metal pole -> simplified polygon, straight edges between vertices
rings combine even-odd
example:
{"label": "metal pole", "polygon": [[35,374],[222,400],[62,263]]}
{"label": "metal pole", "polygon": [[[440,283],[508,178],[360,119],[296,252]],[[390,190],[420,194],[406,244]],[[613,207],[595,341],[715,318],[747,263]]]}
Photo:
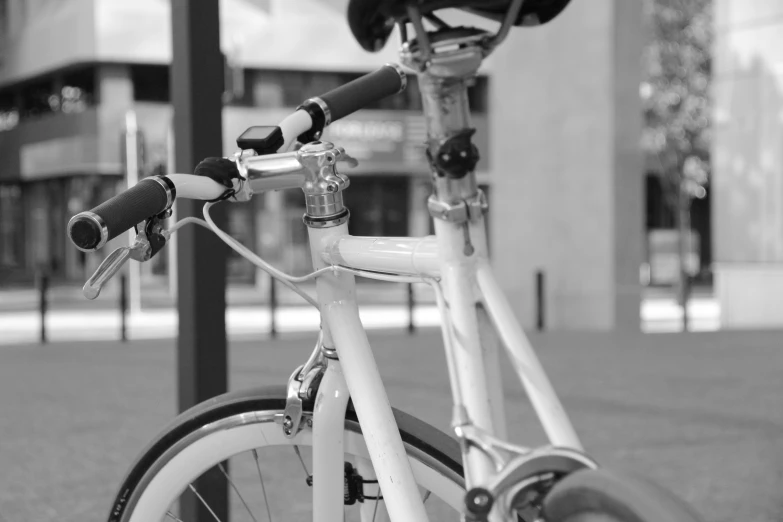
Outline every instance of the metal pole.
{"label": "metal pole", "polygon": [[[169,291],[169,296],[176,299],[177,291],[177,261],[177,238],[178,234],[173,234],[167,243],[166,254],[168,255],[167,272]],[[173,123],[170,121],[167,131],[167,164],[166,169],[167,173],[176,173],[175,162],[175,148]],[[178,220],[177,211],[177,205],[172,206],[172,214],[168,221],[170,225],[174,223]]]}
{"label": "metal pole", "polygon": [[276,325],[277,294],[276,293],[276,279],[270,275],[269,292],[270,322],[270,336],[274,339],[278,337],[278,333]]}
{"label": "metal pole", "polygon": [[415,330],[414,315],[415,297],[412,283],[408,283],[407,288],[407,293],[408,315],[409,319],[408,326],[408,331],[411,335]]}
{"label": "metal pole", "polygon": [[[127,110],[125,117],[125,135],[126,157],[126,188],[130,188],[136,185],[139,180],[139,148],[138,141],[139,133],[135,111]],[[141,310],[141,263],[130,262],[128,266],[129,279],[130,309],[133,314],[138,314]],[[128,238],[129,244],[133,244],[136,234],[135,230],[131,228],[128,233]]]}
{"label": "metal pole", "polygon": [[545,328],[545,303],[544,280],[544,275],[543,271],[539,270],[536,273],[536,327],[537,331],[543,331]]}
{"label": "metal pole", "polygon": [[42,270],[38,272],[38,278],[39,300],[40,324],[40,342],[43,344],[47,343],[46,321],[47,305],[47,295],[49,283],[47,274],[46,276]]}
{"label": "metal pole", "polygon": [[690,197],[685,191],[681,184],[678,188],[678,213],[677,217],[678,227],[679,274],[678,287],[678,299],[682,312],[682,331],[685,332],[689,331],[689,322],[688,305],[690,294],[690,275],[688,271],[686,261],[690,250],[689,246],[690,234],[690,213],[689,209],[690,203],[689,199]]}
{"label": "metal pole", "polygon": [[127,326],[126,322],[127,318],[127,278],[125,274],[121,274],[119,282],[120,284],[119,298],[120,320],[120,337],[122,342],[127,342]]}
{"label": "metal pole", "polygon": [[[183,227],[177,234],[177,302],[179,317],[177,354],[178,362],[178,401],[180,411],[228,391],[227,345],[225,321],[226,299],[226,262],[228,248],[211,232],[201,227]],[[198,0],[173,0],[171,13],[173,54],[170,78],[174,133],[175,167],[177,172],[192,172],[202,158],[223,156],[222,129],[223,58],[220,49],[219,2]],[[198,522],[228,520],[229,484],[218,468],[214,467],[197,479],[193,485],[203,499],[203,504],[195,494],[186,492],[180,502],[180,519]],[[176,211],[179,219],[190,216],[201,217],[203,202],[179,199]],[[217,205],[211,213],[218,225],[224,228],[226,223],[225,205]]]}

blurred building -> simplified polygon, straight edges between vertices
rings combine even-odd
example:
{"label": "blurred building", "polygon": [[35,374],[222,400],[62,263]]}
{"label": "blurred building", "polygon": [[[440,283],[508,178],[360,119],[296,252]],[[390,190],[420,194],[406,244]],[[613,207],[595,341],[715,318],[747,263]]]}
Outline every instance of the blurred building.
{"label": "blurred building", "polygon": [[[644,39],[637,2],[573,2],[561,17],[541,28],[516,29],[487,62],[470,94],[478,145],[482,152],[478,176],[490,199],[490,247],[497,272],[523,324],[532,325],[535,315],[535,272],[546,272],[546,326],[553,328],[639,328],[639,268],[645,258],[644,163],[639,147],[639,55]],[[125,186],[126,122],[136,120],[138,131],[140,176],[168,172],[170,118],[168,64],[171,58],[170,0],[0,0],[0,282],[30,280],[41,267],[63,280],[82,281],[98,263],[99,255],[84,255],[68,244],[64,232],[69,215],[98,204]],[[347,0],[221,0],[221,46],[226,57],[223,137],[225,154],[235,151],[234,138],[251,125],[274,124],[305,98],[322,93],[384,63],[397,60],[395,41],[378,54],[365,53],[353,40],[343,16]],[[352,212],[352,233],[364,235],[422,235],[432,231],[424,202],[429,193],[429,176],[424,154],[425,131],[416,81],[412,77],[407,92],[333,124],[326,134],[362,161],[359,168],[349,172],[352,183],[345,197]],[[301,193],[274,193],[230,209],[230,232],[283,268],[300,273],[308,265]],[[261,280],[245,260],[231,258],[230,278],[250,284]],[[172,250],[168,248],[143,268],[146,280],[164,277]],[[495,25],[470,16],[470,24]],[[459,13],[446,13],[449,21],[459,21]]]}
{"label": "blurred building", "polygon": [[[167,172],[171,115],[168,64],[171,57],[169,0],[0,0],[0,257],[0,282],[31,280],[37,269],[46,269],[55,279],[82,281],[99,262],[99,255],[85,255],[71,246],[65,235],[66,222],[74,213],[95,206],[125,186],[127,121],[135,121],[138,127],[139,177]],[[223,128],[224,153],[236,151],[235,138],[249,126],[275,124],[307,97],[322,94],[389,61],[396,61],[394,44],[378,56],[365,53],[353,41],[344,18],[344,2],[227,0],[221,1],[221,43],[226,59]],[[331,126],[324,138],[338,142],[360,161],[360,167],[348,173],[353,183],[345,196],[353,214],[352,233],[364,235],[429,234],[429,221],[424,203],[428,194],[428,172],[423,145],[426,138],[419,91],[414,77],[405,93],[385,100]],[[309,265],[302,215],[304,208],[303,194],[293,191],[230,207],[230,231],[244,243],[255,247],[289,270],[302,271]],[[471,93],[480,148],[486,150],[487,78],[480,77]],[[256,276],[252,265],[240,258],[231,258],[229,272],[233,281],[253,282]],[[146,278],[167,272],[167,250],[143,268]],[[479,168],[486,178],[488,161],[484,158]],[[318,45],[320,35],[329,45]]]}
{"label": "blurred building", "polygon": [[714,132],[713,151],[713,221],[715,252],[715,289],[721,308],[723,327],[783,326],[783,181],[783,4],[778,0],[715,0],[715,53],[713,63]]}

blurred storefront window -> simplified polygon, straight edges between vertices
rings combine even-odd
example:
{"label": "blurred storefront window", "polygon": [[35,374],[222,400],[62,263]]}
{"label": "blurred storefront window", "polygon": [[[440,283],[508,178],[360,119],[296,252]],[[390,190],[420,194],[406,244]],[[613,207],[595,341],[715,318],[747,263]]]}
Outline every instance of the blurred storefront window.
{"label": "blurred storefront window", "polygon": [[32,82],[24,87],[21,92],[21,99],[22,103],[21,112],[21,119],[23,120],[59,111],[59,96],[53,78],[49,77]]}
{"label": "blurred storefront window", "polygon": [[88,107],[93,106],[96,100],[95,77],[96,72],[94,67],[89,67],[68,73],[63,76],[62,87],[60,90],[60,110],[65,113],[75,113],[84,111]]}
{"label": "blurred storefront window", "polygon": [[133,86],[134,101],[158,102],[165,103],[170,102],[169,74],[169,67],[165,65],[143,65],[138,64],[130,66],[131,79]]}
{"label": "blurred storefront window", "polygon": [[19,267],[23,262],[23,237],[24,231],[23,227],[22,192],[19,184],[2,184],[0,188],[0,266],[4,269]]}
{"label": "blurred storefront window", "polygon": [[19,121],[19,115],[18,105],[16,102],[16,92],[8,90],[4,92],[0,92],[0,132],[9,130],[16,127]]}

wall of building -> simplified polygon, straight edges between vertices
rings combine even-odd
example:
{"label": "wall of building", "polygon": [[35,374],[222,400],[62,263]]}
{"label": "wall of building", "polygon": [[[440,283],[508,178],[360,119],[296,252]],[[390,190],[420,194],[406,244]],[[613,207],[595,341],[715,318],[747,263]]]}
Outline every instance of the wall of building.
{"label": "wall of building", "polygon": [[713,62],[714,136],[712,154],[713,227],[716,293],[722,312],[722,325],[727,328],[783,325],[783,3],[776,0],[715,0],[715,50]]}
{"label": "wall of building", "polygon": [[7,0],[8,4],[6,27],[0,29],[0,85],[30,77],[67,64],[93,61],[95,57],[96,40],[94,4],[97,0]]}
{"label": "wall of building", "polygon": [[641,3],[624,0],[597,0],[590,2],[573,2],[559,17],[544,27],[516,30],[496,53],[495,62],[507,65],[494,68],[491,82],[493,106],[490,113],[491,153],[493,160],[493,219],[494,265],[523,324],[533,326],[535,315],[535,271],[542,270],[545,275],[545,319],[548,327],[559,329],[639,329],[640,284],[639,275],[644,236],[643,173],[639,142],[642,122],[639,97],[640,59],[643,40]]}
{"label": "wall of building", "polygon": [[[480,72],[490,76],[490,113],[475,120],[485,158],[479,166],[482,180],[492,179],[490,221],[492,250],[496,265],[521,319],[529,326],[533,318],[533,273],[543,267],[547,278],[547,323],[554,328],[605,328],[638,326],[639,280],[643,223],[642,172],[638,150],[640,119],[638,101],[641,7],[623,0],[574,2],[559,19],[542,28],[514,29],[508,40],[492,55]],[[344,14],[347,0],[225,0],[221,1],[222,46],[230,61],[244,68],[365,71],[397,58],[395,37],[380,54],[362,52],[349,33]],[[70,45],[58,50],[44,47],[42,56],[32,60],[33,36],[4,45],[5,64],[0,69],[0,86],[18,81],[47,68],[70,66],[82,60],[106,64],[149,63],[165,64],[170,58],[169,1],[43,0],[53,20],[24,22],[30,34],[42,34],[59,20],[70,20],[84,34],[72,54]],[[158,105],[135,102],[126,66],[101,67],[98,84],[97,126],[101,141],[99,163],[117,165],[125,111],[135,106],[142,129],[149,137],[145,153],[160,157],[168,115]],[[349,142],[346,146],[374,156],[367,173],[409,170],[426,177],[426,167],[414,148],[403,145],[391,151],[376,150],[361,136],[371,125],[402,127],[405,136],[423,139],[420,120],[406,114],[387,115],[368,112],[331,131]],[[224,121],[225,148],[230,152],[234,136],[249,124],[266,123],[276,110],[258,113],[258,108],[228,107]],[[451,12],[447,17],[451,21],[465,20],[466,16]],[[497,25],[470,18],[489,29]],[[319,45],[319,34],[329,45]]]}

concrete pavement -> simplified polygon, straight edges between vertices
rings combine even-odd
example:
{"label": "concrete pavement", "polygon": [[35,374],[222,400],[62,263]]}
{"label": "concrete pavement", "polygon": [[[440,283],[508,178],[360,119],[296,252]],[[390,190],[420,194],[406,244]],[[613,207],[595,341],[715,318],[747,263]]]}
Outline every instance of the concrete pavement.
{"label": "concrete pavement", "polygon": [[[692,503],[711,522],[778,522],[783,519],[783,388],[780,377],[783,366],[783,332],[720,333],[639,335],[555,333],[532,335],[532,340],[587,449],[602,465],[635,471],[659,481]],[[104,520],[115,489],[136,452],[176,413],[175,344],[171,339],[128,343],[96,342],[9,345],[0,350],[0,518],[4,522],[96,522]],[[399,331],[373,330],[369,336],[392,403],[440,428],[449,429],[450,399],[439,333],[429,329],[410,338]],[[280,339],[230,343],[230,389],[284,382],[294,367],[305,360],[314,339],[313,334],[293,333]],[[519,386],[505,368],[504,378],[511,439],[531,446],[542,442],[544,437]]]}

